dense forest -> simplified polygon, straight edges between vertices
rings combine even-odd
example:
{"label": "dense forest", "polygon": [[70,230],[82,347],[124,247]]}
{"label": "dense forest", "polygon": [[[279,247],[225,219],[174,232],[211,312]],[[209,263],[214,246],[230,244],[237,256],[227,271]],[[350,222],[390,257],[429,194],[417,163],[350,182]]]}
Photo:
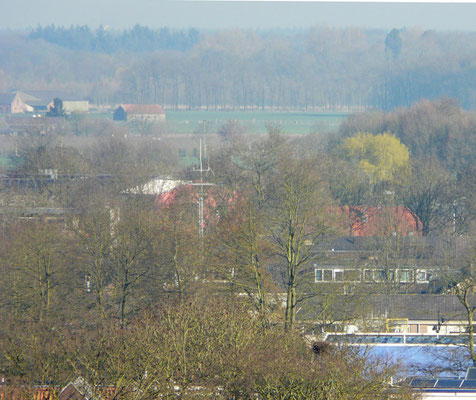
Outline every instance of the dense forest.
{"label": "dense forest", "polygon": [[356,28],[340,29],[317,27],[308,29],[259,31],[247,30],[224,30],[212,31],[159,29],[155,30],[139,26],[123,31],[109,30],[103,27],[93,30],[86,26],[61,27],[39,26],[29,33],[1,32],[0,37],[0,91],[7,91],[15,88],[66,89],[99,104],[126,102],[135,103],[159,103],[169,108],[345,110],[378,109],[390,110],[402,106],[409,106],[422,98],[433,99],[445,96],[457,99],[464,109],[473,109],[476,105],[475,33],[423,31],[416,29],[395,29],[389,32]]}

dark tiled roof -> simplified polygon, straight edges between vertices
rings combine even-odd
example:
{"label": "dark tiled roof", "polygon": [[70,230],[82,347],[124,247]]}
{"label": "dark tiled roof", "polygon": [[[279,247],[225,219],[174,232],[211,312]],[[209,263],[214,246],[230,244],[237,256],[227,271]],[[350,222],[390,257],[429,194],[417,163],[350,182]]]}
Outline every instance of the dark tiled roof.
{"label": "dark tiled roof", "polygon": [[325,251],[337,253],[342,252],[362,252],[375,253],[381,248],[383,243],[390,244],[392,239],[397,242],[401,250],[401,257],[434,258],[439,258],[447,256],[452,251],[456,251],[460,254],[472,245],[476,244],[476,238],[472,237],[457,237],[449,239],[446,237],[428,236],[424,237],[419,236],[405,237],[382,237],[342,236],[329,241],[324,241],[317,246],[319,251]]}
{"label": "dark tiled roof", "polygon": [[[462,305],[456,296],[452,295],[412,294],[399,294],[391,295],[369,294],[358,293],[351,295],[338,295],[333,297],[334,318],[339,319],[351,319],[366,314],[370,318],[382,319],[389,318],[397,318],[401,319],[434,321],[442,317],[446,319],[457,319],[455,320],[465,319],[465,311]],[[300,317],[308,320],[316,318],[322,306],[318,295],[303,306]]]}
{"label": "dark tiled roof", "polygon": [[15,97],[15,94],[9,93],[0,93],[0,104],[5,105],[5,104],[10,105]]}
{"label": "dark tiled roof", "polygon": [[324,250],[339,252],[345,251],[350,252],[368,251],[374,247],[375,247],[374,238],[370,237],[347,236],[343,236],[336,239],[331,242],[324,242],[324,244],[319,246]]}
{"label": "dark tiled roof", "polygon": [[49,90],[31,90],[26,91],[19,91],[18,93],[24,102],[28,103],[32,101],[40,101],[50,103],[54,98],[59,98],[64,101],[77,101],[82,100],[77,96],[63,91]]}
{"label": "dark tiled roof", "polygon": [[46,107],[53,101],[51,100],[26,100],[25,103],[33,107]]}
{"label": "dark tiled roof", "polygon": [[439,316],[448,319],[459,319],[464,318],[464,308],[456,296],[451,295],[417,294],[411,295],[375,295],[372,299],[372,307],[374,316],[383,315],[393,318],[406,318],[414,320],[437,320]]}

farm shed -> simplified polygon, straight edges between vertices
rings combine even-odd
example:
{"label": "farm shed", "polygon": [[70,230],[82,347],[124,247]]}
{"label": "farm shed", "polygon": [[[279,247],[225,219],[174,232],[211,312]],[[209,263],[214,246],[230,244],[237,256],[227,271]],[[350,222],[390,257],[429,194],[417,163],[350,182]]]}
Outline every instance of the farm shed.
{"label": "farm shed", "polygon": [[114,112],[113,119],[117,121],[129,121],[138,120],[154,122],[164,122],[166,117],[165,118],[165,113],[161,106],[156,104],[143,105],[137,104],[121,104]]}
{"label": "farm shed", "polygon": [[66,114],[75,113],[87,113],[89,110],[89,101],[80,98],[69,93],[58,91],[18,91],[17,93],[25,104],[30,106],[32,112],[47,112],[53,104],[54,99],[57,98],[61,99],[63,103],[63,108]]}

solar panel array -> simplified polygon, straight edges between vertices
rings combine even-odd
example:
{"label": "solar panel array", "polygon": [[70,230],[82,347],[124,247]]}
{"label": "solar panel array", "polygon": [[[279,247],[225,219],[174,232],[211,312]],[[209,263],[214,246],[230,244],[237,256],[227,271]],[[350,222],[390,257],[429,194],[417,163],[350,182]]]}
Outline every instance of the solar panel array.
{"label": "solar panel array", "polygon": [[423,388],[434,387],[437,381],[437,379],[436,379],[415,378],[414,378],[410,381],[409,386],[416,388]]}
{"label": "solar panel array", "polygon": [[455,379],[443,378],[439,379],[423,378],[412,378],[408,381],[408,385],[413,388],[417,388],[422,389],[426,388],[453,389],[471,389],[476,390],[476,379]]}
{"label": "solar panel array", "polygon": [[464,388],[472,389],[476,389],[476,379],[466,379],[464,380],[463,381],[461,387]]}
{"label": "solar panel array", "polygon": [[462,345],[466,344],[468,340],[466,335],[407,335],[409,334],[391,335],[382,334],[376,335],[349,335],[329,334],[326,339],[327,341],[335,343],[360,344],[404,344],[427,345]]}
{"label": "solar panel array", "polygon": [[461,385],[463,381],[463,379],[438,379],[434,387],[439,388],[459,388]]}
{"label": "solar panel array", "polygon": [[473,380],[476,379],[476,369],[475,367],[471,367],[469,368],[468,369],[465,378],[465,379],[469,380]]}

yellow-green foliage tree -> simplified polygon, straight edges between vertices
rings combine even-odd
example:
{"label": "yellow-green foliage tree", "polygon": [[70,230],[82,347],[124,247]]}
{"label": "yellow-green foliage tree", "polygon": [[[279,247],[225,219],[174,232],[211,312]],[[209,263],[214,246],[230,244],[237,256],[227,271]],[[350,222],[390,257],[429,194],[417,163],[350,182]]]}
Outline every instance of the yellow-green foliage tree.
{"label": "yellow-green foliage tree", "polygon": [[409,173],[409,152],[406,146],[399,141],[396,137],[389,133],[385,133],[374,135],[370,133],[358,133],[357,135],[346,139],[342,145],[342,149],[345,156],[357,164],[368,174],[369,178],[372,183],[386,182],[395,183],[401,183],[405,180]]}

